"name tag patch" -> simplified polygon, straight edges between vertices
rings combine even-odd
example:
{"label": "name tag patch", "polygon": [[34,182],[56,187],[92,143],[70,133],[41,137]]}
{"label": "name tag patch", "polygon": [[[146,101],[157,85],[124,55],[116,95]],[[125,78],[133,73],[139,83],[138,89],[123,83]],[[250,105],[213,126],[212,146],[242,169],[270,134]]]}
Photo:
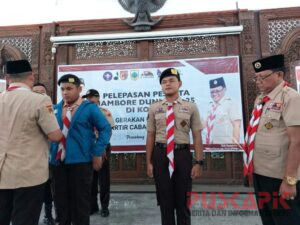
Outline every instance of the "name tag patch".
{"label": "name tag patch", "polygon": [[166,109],[165,111],[163,107],[161,107],[157,110],[156,110],[155,114],[162,113],[166,113]]}
{"label": "name tag patch", "polygon": [[189,113],[189,108],[187,107],[180,107],[179,109],[179,113]]}
{"label": "name tag patch", "polygon": [[276,112],[281,112],[282,110],[283,103],[281,102],[273,102],[269,105],[268,109],[271,111]]}

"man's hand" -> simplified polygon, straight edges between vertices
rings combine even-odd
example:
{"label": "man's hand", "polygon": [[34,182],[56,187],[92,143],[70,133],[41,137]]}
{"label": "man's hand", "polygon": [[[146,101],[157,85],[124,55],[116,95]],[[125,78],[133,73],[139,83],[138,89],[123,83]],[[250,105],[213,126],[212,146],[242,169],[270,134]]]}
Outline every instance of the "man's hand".
{"label": "man's hand", "polygon": [[198,165],[200,164],[195,164],[192,169],[191,172],[191,178],[194,179],[199,178],[202,174],[202,166]]}
{"label": "man's hand", "polygon": [[103,160],[107,160],[107,152],[105,151],[102,157],[103,157]]}
{"label": "man's hand", "polygon": [[153,167],[152,163],[148,163],[150,164],[147,164],[147,175],[151,178],[153,178]]}
{"label": "man's hand", "polygon": [[93,168],[95,171],[99,171],[100,170],[102,166],[103,160],[101,156],[100,157],[98,156],[94,156],[93,159],[92,164],[93,162]]}
{"label": "man's hand", "polygon": [[279,194],[281,196],[285,199],[288,200],[294,200],[295,196],[296,198],[297,193],[296,189],[296,185],[290,186],[292,185],[287,184],[286,181],[283,180],[280,187]]}

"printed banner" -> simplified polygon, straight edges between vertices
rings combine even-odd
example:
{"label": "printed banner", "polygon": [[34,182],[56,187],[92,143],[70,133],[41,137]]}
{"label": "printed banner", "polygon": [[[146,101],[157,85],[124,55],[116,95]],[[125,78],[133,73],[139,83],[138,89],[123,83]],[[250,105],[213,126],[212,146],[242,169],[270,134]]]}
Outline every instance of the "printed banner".
{"label": "printed banner", "polygon": [[297,90],[300,95],[300,66],[297,66],[295,69],[296,78]]}
{"label": "printed banner", "polygon": [[[180,95],[183,99],[196,103],[200,113],[201,120],[206,127],[202,132],[202,138],[206,151],[214,152],[233,151],[241,151],[241,144],[244,140],[243,130],[243,115],[241,103],[241,91],[239,65],[239,59],[236,55],[230,57],[204,58],[160,61],[83,65],[62,65],[58,66],[58,79],[63,75],[69,73],[75,74],[83,80],[84,84],[82,95],[89,89],[97,89],[100,93],[100,106],[106,108],[111,111],[116,125],[111,140],[112,150],[115,152],[145,152],[146,134],[146,123],[149,105],[164,98],[159,81],[160,74],[165,68],[173,67],[179,70],[183,84],[180,90]],[[58,86],[57,101],[61,100],[60,88]]]}

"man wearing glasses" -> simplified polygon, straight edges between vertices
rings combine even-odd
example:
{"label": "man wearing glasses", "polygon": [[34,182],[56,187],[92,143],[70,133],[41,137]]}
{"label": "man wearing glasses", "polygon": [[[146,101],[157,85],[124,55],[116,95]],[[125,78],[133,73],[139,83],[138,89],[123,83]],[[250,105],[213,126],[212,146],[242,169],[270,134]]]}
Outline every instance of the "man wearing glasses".
{"label": "man wearing glasses", "polygon": [[[253,168],[251,163],[248,168],[252,168],[247,173],[250,178],[252,177],[253,170],[253,182],[257,201],[261,218],[264,225],[281,224],[299,224],[300,218],[300,200],[299,196],[300,186],[299,180],[300,176],[300,115],[299,111],[300,107],[300,96],[296,91],[288,86],[288,83],[283,80],[284,76],[284,55],[275,55],[252,62],[255,71],[254,80],[261,94],[256,99],[253,112],[252,117],[247,130],[245,149],[251,150],[253,152],[248,156],[252,162],[252,154],[253,156]],[[280,204],[273,204],[277,201]],[[257,121],[253,124],[251,121]]]}
{"label": "man wearing glasses", "polygon": [[209,81],[210,89],[210,93],[212,100],[210,103],[208,115],[206,121],[206,133],[205,144],[222,144],[239,143],[241,122],[242,116],[240,108],[238,104],[233,101],[230,97],[226,96],[226,87],[225,82],[223,77],[218,77],[220,78],[213,79]]}

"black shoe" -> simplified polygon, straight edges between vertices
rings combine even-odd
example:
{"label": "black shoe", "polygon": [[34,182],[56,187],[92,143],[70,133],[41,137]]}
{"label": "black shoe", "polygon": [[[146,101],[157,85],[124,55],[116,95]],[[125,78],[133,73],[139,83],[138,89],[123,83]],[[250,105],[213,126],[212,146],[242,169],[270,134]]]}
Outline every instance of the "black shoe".
{"label": "black shoe", "polygon": [[94,215],[92,214],[99,212],[99,208],[98,205],[94,205],[96,206],[91,207],[91,210],[90,215]]}
{"label": "black shoe", "polygon": [[53,218],[46,218],[46,216],[43,220],[43,223],[46,225],[55,225],[55,222]]}
{"label": "black shoe", "polygon": [[109,215],[109,210],[107,209],[102,209],[101,212],[101,216],[104,217],[108,217]]}

